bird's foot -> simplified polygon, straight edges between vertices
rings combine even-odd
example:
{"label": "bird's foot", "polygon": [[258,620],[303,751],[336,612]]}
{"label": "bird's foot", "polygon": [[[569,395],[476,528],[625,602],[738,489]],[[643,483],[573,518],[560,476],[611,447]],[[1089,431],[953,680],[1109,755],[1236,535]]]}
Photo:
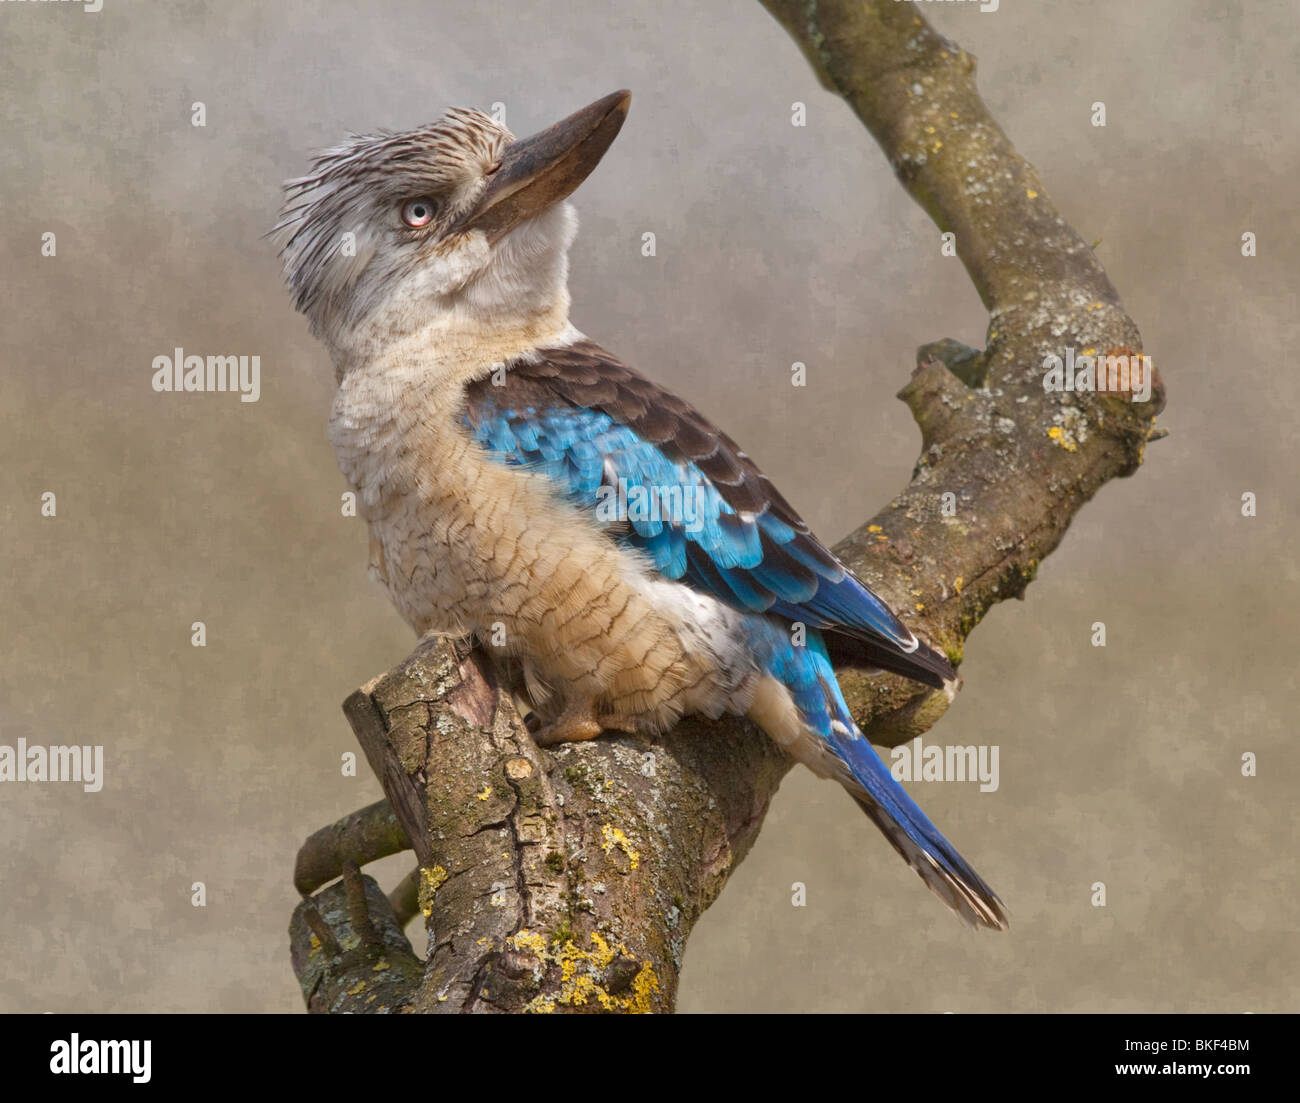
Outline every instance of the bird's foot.
{"label": "bird's foot", "polygon": [[588,741],[597,737],[607,730],[615,730],[634,733],[636,729],[626,719],[611,715],[598,717],[594,702],[567,706],[557,719],[552,723],[538,728],[532,735],[538,746],[551,746],[568,742]]}
{"label": "bird's foot", "polygon": [[594,709],[589,708],[581,710],[567,709],[552,723],[541,727],[533,734],[533,738],[538,746],[551,746],[568,742],[587,741],[598,737],[604,729],[595,717]]}

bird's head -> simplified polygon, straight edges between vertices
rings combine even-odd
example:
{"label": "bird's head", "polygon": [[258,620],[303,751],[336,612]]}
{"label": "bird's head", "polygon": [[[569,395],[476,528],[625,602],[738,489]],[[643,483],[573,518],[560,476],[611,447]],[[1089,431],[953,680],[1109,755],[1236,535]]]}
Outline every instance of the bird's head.
{"label": "bird's head", "polygon": [[559,310],[567,314],[567,252],[576,231],[576,217],[566,199],[594,168],[620,130],[631,96],[622,90],[605,97],[530,138],[517,141],[507,129],[479,111],[456,109],[432,124],[407,132],[355,137],[317,155],[309,175],[286,182],[284,207],[274,231],[295,307],[309,318],[313,334],[330,346],[337,363],[381,337],[409,333],[426,325],[504,326]]}

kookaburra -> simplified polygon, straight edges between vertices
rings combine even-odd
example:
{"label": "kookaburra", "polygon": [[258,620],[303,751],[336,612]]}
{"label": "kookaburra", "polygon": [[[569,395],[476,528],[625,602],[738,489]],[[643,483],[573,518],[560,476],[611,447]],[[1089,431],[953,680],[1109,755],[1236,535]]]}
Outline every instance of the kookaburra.
{"label": "kookaburra", "polygon": [[513,670],[541,722],[538,743],[591,739],[606,730],[660,733],[685,713],[745,716],[816,773],[843,785],[926,882],[971,925],[1006,927],[1001,903],[895,780],[856,725],[835,678],[834,664],[887,669],[951,694],[957,676],[947,659],[921,642],[814,534],[745,452],[690,404],[617,360],[570,323],[567,254],[577,227],[568,197],[596,166],[623,124],[631,96],[621,90],[523,141],[477,110],[455,110],[421,129],[353,138],[318,155],[309,174],[289,182],[277,234],[293,302],[331,353],[338,383],[328,434],[369,529],[372,567],[415,632],[474,637]]}

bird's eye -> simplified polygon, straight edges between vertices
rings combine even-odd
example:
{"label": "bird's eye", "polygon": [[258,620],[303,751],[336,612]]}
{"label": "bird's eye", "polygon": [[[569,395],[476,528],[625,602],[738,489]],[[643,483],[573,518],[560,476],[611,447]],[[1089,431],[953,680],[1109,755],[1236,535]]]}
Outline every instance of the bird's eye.
{"label": "bird's eye", "polygon": [[413,228],[421,228],[429,224],[434,217],[435,207],[434,203],[426,197],[407,201],[403,205],[400,212],[402,220],[405,224]]}

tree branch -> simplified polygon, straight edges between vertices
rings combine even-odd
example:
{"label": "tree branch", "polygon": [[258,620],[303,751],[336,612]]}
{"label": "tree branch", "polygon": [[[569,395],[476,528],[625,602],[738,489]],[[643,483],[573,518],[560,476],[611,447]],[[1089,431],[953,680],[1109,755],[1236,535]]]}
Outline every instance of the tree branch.
{"label": "tree branch", "polygon": [[[419,862],[419,904],[430,929],[430,956],[421,976],[404,971],[405,990],[386,994],[383,1006],[414,1011],[656,1011],[672,1009],[686,937],[749,848],[790,761],[747,722],[688,719],[659,741],[618,735],[548,751],[538,750],[484,660],[447,642],[424,641],[402,665],[354,694],[344,708]],[[1132,403],[1129,395],[1045,392],[1042,363],[1047,354],[1141,352],[1140,336],[1091,250],[1054,207],[1037,177],[988,114],[974,86],[974,59],[931,30],[912,5],[885,0],[762,0],[804,51],[825,86],[846,99],[881,145],[909,193],[949,232],[991,316],[983,353],[947,340],[924,346],[902,397],[922,430],[922,452],[909,486],[835,550],[919,632],[960,662],[965,638],[994,603],[1022,593],[1077,511],[1107,480],[1136,471],[1164,396],[1157,376],[1149,403]],[[350,912],[328,888],[330,908],[318,909],[344,951],[333,955],[298,909],[291,932],[295,965],[311,1010],[374,1010],[370,990],[350,991],[372,977],[376,951],[349,957],[359,898],[379,915],[365,945],[385,945],[397,920],[379,890],[359,895],[354,885]],[[874,742],[894,746],[928,730],[947,709],[949,698],[897,677],[845,671],[841,681],[859,723]],[[395,837],[372,808],[373,831],[337,826],[310,839],[298,861],[300,886],[343,867],[350,844],[361,862]]]}
{"label": "tree branch", "polygon": [[[990,115],[974,84],[975,59],[932,29],[912,4],[854,0],[761,0],[804,52],[824,86],[842,96],[880,144],[904,187],[943,231],[954,233],[956,249],[991,317],[984,353],[954,357],[955,341],[922,348],[913,378],[900,393],[922,430],[922,453],[909,487],[835,550],[920,633],[960,660],[965,638],[994,603],[1022,593],[1082,505],[1110,478],[1132,474],[1141,463],[1153,420],[1164,404],[1163,386],[1155,373],[1149,403],[1133,403],[1125,396],[1043,391],[1043,359],[1073,346],[1079,353],[1141,353],[1141,338],[1095,255],[1052,203],[1033,166],[1022,158]],[[900,698],[911,690],[846,671],[842,683],[860,723],[874,741],[889,746],[912,739],[934,721],[922,706],[918,717]],[[953,371],[933,360],[958,359]]]}

